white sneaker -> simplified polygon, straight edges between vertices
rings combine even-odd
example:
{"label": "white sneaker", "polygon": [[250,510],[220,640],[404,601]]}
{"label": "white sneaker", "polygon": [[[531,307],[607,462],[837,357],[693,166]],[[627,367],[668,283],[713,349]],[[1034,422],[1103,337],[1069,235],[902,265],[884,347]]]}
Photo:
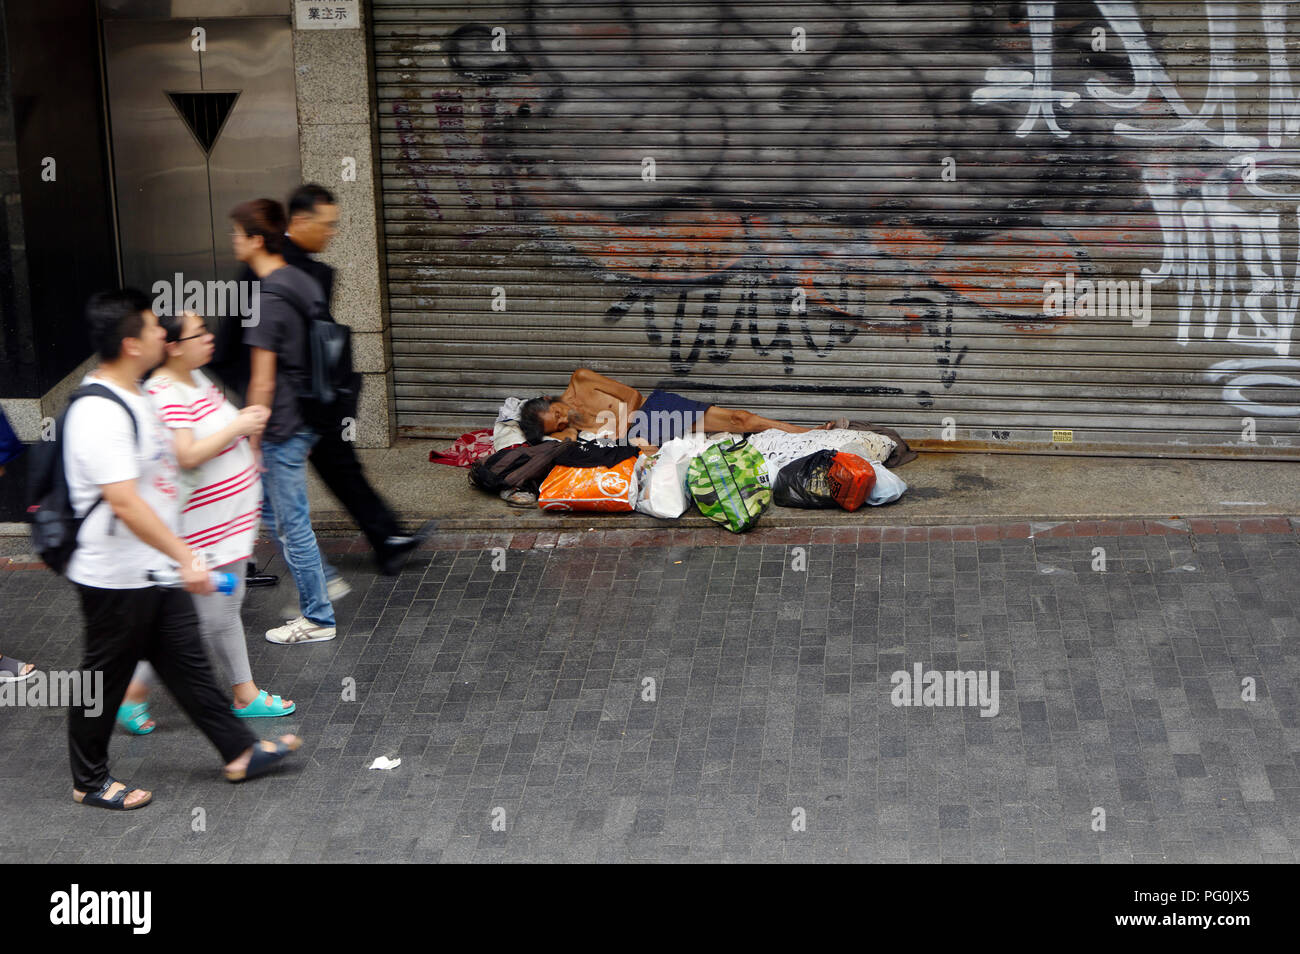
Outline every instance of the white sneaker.
{"label": "white sneaker", "polygon": [[332,626],[324,626],[313,623],[302,615],[283,626],[266,631],[266,639],[270,642],[285,645],[333,640],[336,635],[336,628]]}
{"label": "white sneaker", "polygon": [[[327,582],[327,597],[332,604],[345,597],[352,591],[352,586],[341,576]],[[282,607],[280,614],[285,621],[291,621],[303,615],[299,602],[293,602]]]}

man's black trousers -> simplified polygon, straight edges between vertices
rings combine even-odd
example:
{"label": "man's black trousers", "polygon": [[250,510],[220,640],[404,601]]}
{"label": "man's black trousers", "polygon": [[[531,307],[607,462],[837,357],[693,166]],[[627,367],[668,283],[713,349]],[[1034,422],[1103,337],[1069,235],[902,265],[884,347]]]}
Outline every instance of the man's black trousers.
{"label": "man's black trousers", "polygon": [[385,502],[374,490],[366,479],[352,443],[342,439],[342,431],[338,428],[329,428],[323,432],[311,452],[309,460],[327,487],[352,516],[376,552],[381,552],[386,538],[403,535],[395,515]]}
{"label": "man's black trousers", "polygon": [[108,778],[108,749],[117,714],[138,661],[147,659],[183,710],[219,751],[224,765],[255,744],[256,738],[231,710],[230,692],[220,689],[201,641],[197,614],[190,594],[184,590],[153,587],[130,589],[103,589],[74,584],[80,597],[85,625],[82,671],[103,673],[102,709],[97,717],[88,717],[82,707],[69,709],[69,747],[74,786],[80,791],[93,792],[101,788]]}

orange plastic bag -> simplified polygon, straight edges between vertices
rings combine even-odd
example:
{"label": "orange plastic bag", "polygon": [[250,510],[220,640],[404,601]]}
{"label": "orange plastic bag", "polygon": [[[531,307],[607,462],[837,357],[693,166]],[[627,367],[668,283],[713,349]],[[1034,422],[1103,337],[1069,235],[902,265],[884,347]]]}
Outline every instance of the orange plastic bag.
{"label": "orange plastic bag", "polygon": [[554,466],[541,485],[538,502],[541,509],[551,511],[631,512],[634,487],[633,472],[637,457],[630,457],[612,468]]}
{"label": "orange plastic bag", "polygon": [[848,511],[855,511],[863,505],[874,486],[876,477],[872,464],[859,456],[838,452],[834,455],[827,477],[832,497],[839,506]]}

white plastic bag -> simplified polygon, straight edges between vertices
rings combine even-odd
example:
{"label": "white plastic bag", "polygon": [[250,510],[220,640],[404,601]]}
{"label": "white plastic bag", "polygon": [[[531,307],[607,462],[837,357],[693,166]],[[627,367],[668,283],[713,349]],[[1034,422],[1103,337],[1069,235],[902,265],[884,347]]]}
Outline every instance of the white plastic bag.
{"label": "white plastic bag", "polygon": [[635,510],[661,519],[675,519],[680,517],[690,505],[691,499],[686,489],[686,475],[691,460],[697,452],[686,439],[669,441],[654,455],[643,455],[638,459],[634,471],[636,494],[633,503]]}
{"label": "white plastic bag", "polygon": [[506,399],[498,412],[493,431],[493,452],[497,452],[505,448],[526,442],[518,421],[520,411],[524,402],[520,398],[511,397]]}
{"label": "white plastic bag", "polygon": [[662,519],[677,519],[693,504],[687,486],[687,476],[691,460],[710,444],[736,437],[726,433],[707,435],[697,432],[665,442],[655,455],[643,455],[638,459],[634,471],[636,490],[633,505],[635,510]]}
{"label": "white plastic bag", "polygon": [[867,501],[868,505],[876,506],[892,502],[900,498],[908,488],[907,484],[900,478],[892,473],[881,463],[871,462],[876,474],[875,482]]}

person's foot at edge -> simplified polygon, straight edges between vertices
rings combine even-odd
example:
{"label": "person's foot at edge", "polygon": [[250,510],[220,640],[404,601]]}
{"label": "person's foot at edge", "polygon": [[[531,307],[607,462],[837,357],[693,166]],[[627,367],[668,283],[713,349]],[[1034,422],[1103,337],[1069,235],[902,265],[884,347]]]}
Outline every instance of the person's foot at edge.
{"label": "person's foot at edge", "polygon": [[36,666],[11,657],[6,657],[0,654],[0,681],[21,681],[36,672]]}
{"label": "person's foot at edge", "polygon": [[[128,810],[144,806],[152,800],[152,791],[140,789],[131,789],[121,801],[124,810]],[[123,782],[114,780],[107,790],[103,792],[102,798],[107,801],[112,801],[127,787]],[[94,796],[95,792],[86,792],[73,788],[73,799],[78,804],[83,804],[87,796]]]}
{"label": "person's foot at edge", "polygon": [[[302,739],[295,735],[287,734],[279,737],[278,741],[261,740],[225,766],[224,773],[228,781],[237,783],[262,775],[274,768],[285,757],[298,749],[302,743]],[[255,749],[259,749],[263,758],[256,764],[253,760]],[[265,758],[268,754],[271,758]]]}
{"label": "person's foot at edge", "polygon": [[[285,754],[297,750],[303,741],[297,735],[287,734],[280,736],[278,743],[263,739],[256,744],[266,753],[275,753],[283,746]],[[248,770],[255,748],[251,747],[224,767],[227,778],[233,780],[242,780]],[[153,793],[148,790],[135,788],[129,790],[121,800],[121,809],[128,810],[144,806],[152,801]],[[128,786],[122,782],[113,780],[110,786],[102,792],[101,800],[111,802]],[[97,793],[84,792],[73,787],[73,800],[82,805],[87,797]]]}
{"label": "person's foot at edge", "polygon": [[376,558],[381,574],[387,576],[397,575],[411,555],[427,538],[436,526],[436,520],[429,520],[413,534],[387,538],[376,552]]}

